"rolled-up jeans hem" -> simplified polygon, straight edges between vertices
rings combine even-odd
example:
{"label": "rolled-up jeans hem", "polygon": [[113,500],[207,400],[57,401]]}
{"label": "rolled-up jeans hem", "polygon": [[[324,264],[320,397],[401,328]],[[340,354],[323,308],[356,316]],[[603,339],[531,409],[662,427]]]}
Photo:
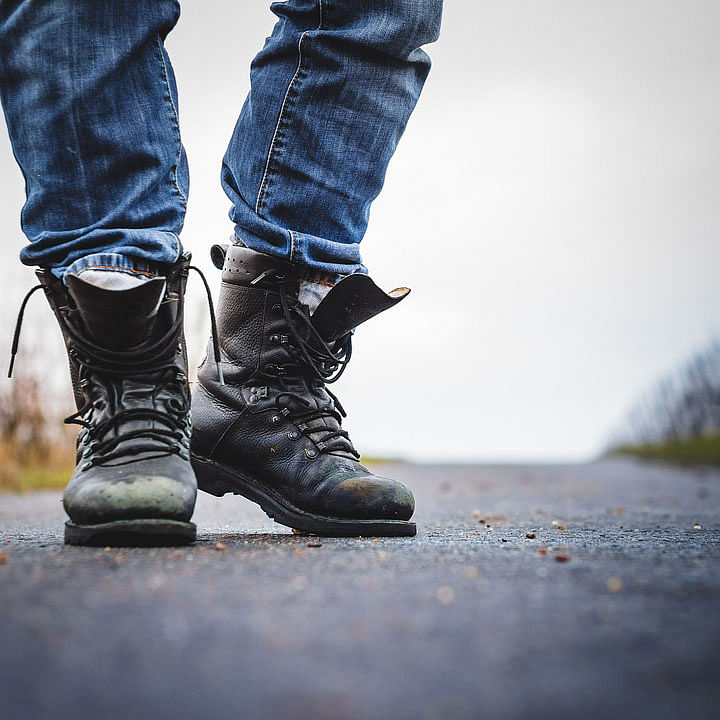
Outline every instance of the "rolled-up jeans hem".
{"label": "rolled-up jeans hem", "polygon": [[[297,233],[288,233],[291,237],[289,250],[279,247],[265,239],[236,225],[232,240],[235,244],[242,245],[258,252],[286,260],[304,269],[306,279],[312,281],[329,279],[334,283],[345,276],[356,273],[368,274],[367,268],[361,263],[348,263],[319,260],[307,256],[312,255],[308,250],[307,236]],[[296,246],[302,244],[302,250]]]}
{"label": "rolled-up jeans hem", "polygon": [[76,275],[86,270],[102,270],[119,272],[151,278],[157,277],[161,272],[158,266],[116,253],[103,252],[85,256],[73,262],[66,268],[53,269],[53,273],[62,279],[68,274]]}

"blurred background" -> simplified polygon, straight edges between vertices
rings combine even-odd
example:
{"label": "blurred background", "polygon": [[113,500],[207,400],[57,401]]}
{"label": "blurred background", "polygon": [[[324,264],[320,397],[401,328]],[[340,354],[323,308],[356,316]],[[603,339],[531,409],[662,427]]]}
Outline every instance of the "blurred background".
{"label": "blurred background", "polygon": [[[366,265],[382,287],[410,286],[414,292],[404,303],[357,331],[352,367],[338,386],[354,442],[366,455],[424,461],[568,461],[590,459],[618,444],[649,454],[669,443],[686,453],[688,440],[717,462],[720,417],[720,287],[720,132],[720,45],[717,41],[720,6],[715,0],[544,0],[449,0],[441,40],[427,49],[435,64],[424,93],[389,170],[384,191],[374,207],[363,248]],[[192,175],[189,209],[183,239],[218,291],[219,273],[210,267],[208,247],[230,237],[229,204],[219,185],[220,161],[249,85],[248,65],[274,23],[267,4],[217,0],[211,3],[184,3],[182,19],[167,43],[179,82],[181,123]],[[37,299],[28,310],[15,383],[0,379],[0,461],[6,483],[42,484],[52,481],[53,468],[72,464],[59,419],[73,410],[60,334],[44,301]],[[0,321],[0,351],[6,356],[20,299],[34,281],[33,272],[16,259],[24,240],[18,224],[24,187],[3,128],[0,139],[0,258],[4,272]],[[195,365],[202,357],[208,329],[201,288],[191,283],[188,302],[188,340]]]}

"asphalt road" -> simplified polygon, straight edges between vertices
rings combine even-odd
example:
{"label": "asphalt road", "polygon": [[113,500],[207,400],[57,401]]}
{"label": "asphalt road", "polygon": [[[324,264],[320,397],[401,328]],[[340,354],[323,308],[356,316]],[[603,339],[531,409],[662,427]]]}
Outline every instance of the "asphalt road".
{"label": "asphalt road", "polygon": [[201,497],[196,515],[200,538],[194,547],[181,549],[82,549],[63,546],[60,494],[0,495],[0,714],[1,718],[253,718],[343,720],[506,718],[703,718],[720,718],[720,471],[682,471],[620,459],[581,466],[490,467],[398,465],[381,469],[407,482],[417,494],[419,534],[415,539],[319,539],[290,534],[243,499]]}

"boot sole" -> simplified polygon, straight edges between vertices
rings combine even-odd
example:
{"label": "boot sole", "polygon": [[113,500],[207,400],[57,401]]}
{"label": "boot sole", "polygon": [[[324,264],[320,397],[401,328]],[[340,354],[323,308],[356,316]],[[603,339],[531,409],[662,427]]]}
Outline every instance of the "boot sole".
{"label": "boot sole", "polygon": [[284,499],[260,486],[251,478],[205,458],[192,454],[192,462],[198,483],[198,488],[217,497],[230,493],[242,496],[258,504],[269,517],[281,524],[291,528],[316,535],[345,537],[372,536],[415,536],[417,531],[415,522],[402,520],[373,520],[351,519],[313,514],[295,507]]}
{"label": "boot sole", "polygon": [[137,520],[123,520],[91,525],[80,525],[67,521],[65,527],[65,544],[80,546],[103,547],[148,547],[188,545],[196,540],[196,527],[194,523],[179,521],[155,519],[139,519]]}

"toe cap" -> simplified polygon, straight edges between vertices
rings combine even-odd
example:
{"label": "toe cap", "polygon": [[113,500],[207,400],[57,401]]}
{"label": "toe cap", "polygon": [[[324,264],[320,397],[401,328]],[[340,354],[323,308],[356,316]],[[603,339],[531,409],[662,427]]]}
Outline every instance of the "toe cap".
{"label": "toe cap", "polygon": [[73,521],[83,523],[96,523],[122,519],[154,518],[158,519],[189,520],[194,510],[196,491],[195,478],[189,463],[174,457],[166,457],[160,462],[140,462],[119,466],[104,466],[92,467],[86,470],[76,470],[64,493],[63,502],[67,513]]}
{"label": "toe cap", "polygon": [[357,519],[409,520],[414,513],[415,503],[412,492],[398,481],[370,474],[366,474],[342,479],[328,496],[326,511],[336,516]]}

